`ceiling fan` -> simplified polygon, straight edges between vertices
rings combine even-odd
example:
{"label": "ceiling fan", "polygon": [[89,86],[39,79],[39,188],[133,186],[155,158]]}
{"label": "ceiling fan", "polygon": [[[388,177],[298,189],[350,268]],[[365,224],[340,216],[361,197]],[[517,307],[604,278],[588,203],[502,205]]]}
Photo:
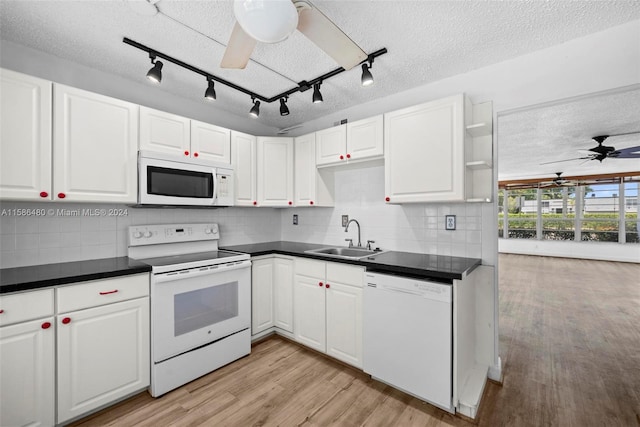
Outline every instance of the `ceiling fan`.
{"label": "ceiling fan", "polygon": [[608,138],[613,137],[640,133],[640,131],[609,135],[603,135],[592,137],[592,139],[599,145],[587,150],[579,150],[586,156],[575,158],[541,163],[541,165],[578,160],[584,160],[588,161],[593,160],[597,160],[601,163],[604,159],[611,158],[640,158],[640,146],[631,147],[623,149],[617,150],[612,146],[607,146],[603,144]]}
{"label": "ceiling fan", "polygon": [[325,52],[347,71],[367,59],[368,55],[337,26],[311,3],[306,0],[234,0],[234,13],[236,17],[236,21],[221,63],[221,68],[244,69],[258,41],[268,43],[275,43],[284,40],[296,29]]}
{"label": "ceiling fan", "polygon": [[542,187],[546,187],[551,186],[553,185],[558,187],[563,186],[571,186],[575,185],[567,179],[561,177],[561,176],[563,172],[556,172],[557,177],[555,178],[551,181],[545,182],[541,182],[539,186]]}

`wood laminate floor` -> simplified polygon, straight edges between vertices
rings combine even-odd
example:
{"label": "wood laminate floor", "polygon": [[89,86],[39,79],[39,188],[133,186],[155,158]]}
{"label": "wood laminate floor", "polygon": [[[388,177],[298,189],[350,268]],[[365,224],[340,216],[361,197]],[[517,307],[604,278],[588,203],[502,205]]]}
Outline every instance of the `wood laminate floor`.
{"label": "wood laminate floor", "polygon": [[[500,254],[500,352],[503,362],[503,385],[488,382],[476,423],[483,426],[640,426],[640,264],[565,259]],[[460,426],[473,426],[469,421],[452,415],[373,380],[363,373],[343,365],[289,341],[277,337],[262,342],[253,347],[251,355],[156,399],[144,393],[72,424],[77,427],[102,426]]]}

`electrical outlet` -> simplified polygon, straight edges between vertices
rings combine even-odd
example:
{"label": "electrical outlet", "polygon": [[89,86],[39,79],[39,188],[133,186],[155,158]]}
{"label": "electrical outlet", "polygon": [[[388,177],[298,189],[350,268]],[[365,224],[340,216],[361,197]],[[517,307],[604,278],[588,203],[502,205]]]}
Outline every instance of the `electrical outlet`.
{"label": "electrical outlet", "polygon": [[456,216],[454,215],[446,215],[445,218],[445,229],[448,230],[456,230]]}
{"label": "electrical outlet", "polygon": [[297,214],[293,214],[293,225],[298,225],[298,216]]}
{"label": "electrical outlet", "polygon": [[342,226],[345,227],[346,227],[349,220],[349,216],[347,215],[342,215]]}

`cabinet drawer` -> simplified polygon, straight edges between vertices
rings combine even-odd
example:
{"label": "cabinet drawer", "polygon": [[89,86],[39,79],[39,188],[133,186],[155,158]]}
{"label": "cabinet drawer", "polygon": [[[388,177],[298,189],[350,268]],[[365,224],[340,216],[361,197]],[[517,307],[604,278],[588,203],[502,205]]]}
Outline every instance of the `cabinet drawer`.
{"label": "cabinet drawer", "polygon": [[52,288],[44,290],[12,294],[0,297],[0,326],[2,326],[53,315],[54,311],[54,292]]}
{"label": "cabinet drawer", "polygon": [[325,262],[312,260],[301,258],[295,258],[295,274],[306,276],[308,277],[323,278],[325,277]]}
{"label": "cabinet drawer", "polygon": [[63,313],[102,305],[150,295],[149,294],[149,274],[141,274],[91,281],[59,288],[56,290],[57,294],[57,313]]}
{"label": "cabinet drawer", "polygon": [[364,267],[349,265],[338,263],[328,262],[326,266],[326,279],[329,283],[333,282],[345,284],[359,287],[363,287],[364,277]]}

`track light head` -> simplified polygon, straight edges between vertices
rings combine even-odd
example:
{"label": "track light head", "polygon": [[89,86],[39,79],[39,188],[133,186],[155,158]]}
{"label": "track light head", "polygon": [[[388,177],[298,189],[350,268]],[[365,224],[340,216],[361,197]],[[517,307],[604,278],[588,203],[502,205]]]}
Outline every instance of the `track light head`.
{"label": "track light head", "polygon": [[370,70],[371,65],[366,64],[362,64],[362,68],[361,85],[364,86],[368,86],[373,84],[374,80]]}
{"label": "track light head", "polygon": [[154,83],[160,84],[162,78],[162,72],[163,62],[155,60],[156,55],[152,53],[149,54],[153,67],[149,70],[147,74],[147,78]]}
{"label": "track light head", "polygon": [[313,95],[312,99],[313,103],[319,103],[323,102],[323,98],[321,93],[319,89],[320,87],[320,83],[316,83],[315,85],[314,83],[314,88]]}
{"label": "track light head", "polygon": [[206,100],[212,101],[216,100],[216,94],[214,86],[214,82],[212,79],[208,78],[208,86],[205,92],[204,96]]}
{"label": "track light head", "polygon": [[253,118],[258,118],[260,113],[260,102],[259,100],[255,100],[253,107],[250,110],[249,115]]}
{"label": "track light head", "polygon": [[284,98],[280,98],[280,115],[282,116],[286,116],[290,114],[290,112],[286,104],[286,98],[282,97]]}

